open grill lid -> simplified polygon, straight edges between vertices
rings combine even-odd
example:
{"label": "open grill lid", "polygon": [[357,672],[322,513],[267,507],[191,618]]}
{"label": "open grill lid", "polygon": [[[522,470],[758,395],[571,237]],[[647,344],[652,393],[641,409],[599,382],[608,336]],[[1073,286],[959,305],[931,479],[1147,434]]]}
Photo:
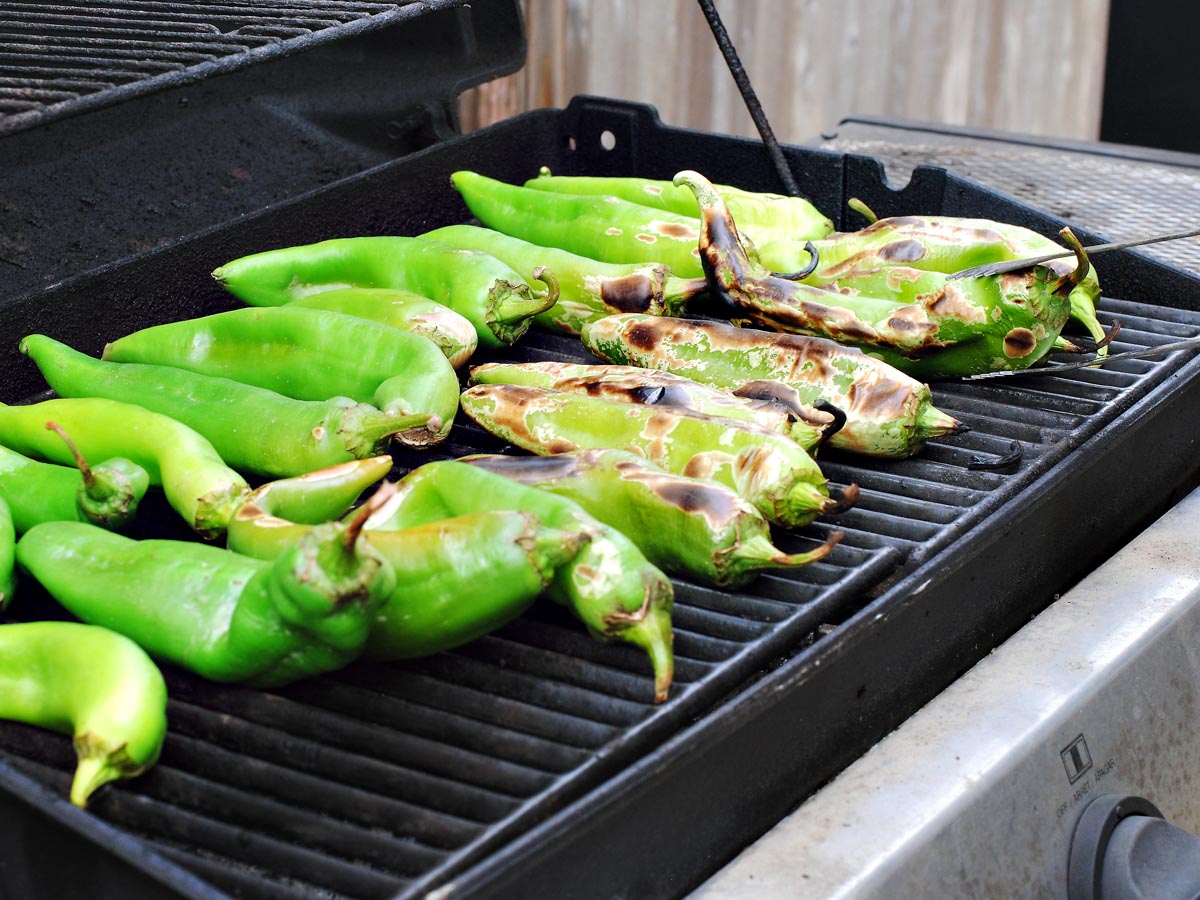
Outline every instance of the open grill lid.
{"label": "open grill lid", "polygon": [[[91,815],[70,809],[64,797],[71,752],[68,739],[14,724],[0,724],[0,784],[16,818],[46,831],[59,847],[105,843],[91,869],[139,886],[124,896],[211,896],[218,890],[249,897],[390,897],[454,885],[451,895],[680,895],[1011,632],[1197,478],[1192,427],[1200,397],[1200,363],[1177,355],[1104,369],[934,388],[936,403],[972,426],[972,433],[936,442],[920,458],[887,464],[828,454],[822,464],[833,481],[864,488],[856,510],[787,539],[805,545],[839,526],[848,536],[827,560],[793,574],[764,576],[746,591],[723,593],[677,582],[678,684],[666,706],[651,706],[646,662],[634,648],[596,644],[564,611],[543,605],[495,635],[430,659],[386,666],[364,664],[274,693],[219,686],[170,671],[170,733],[163,760],[148,776],[98,793]],[[467,217],[446,175],[468,167],[514,182],[547,164],[562,172],[666,176],[693,167],[718,180],[769,189],[774,177],[757,143],[663,127],[646,107],[582,98],[567,110],[531,113],[43,292],[6,302],[0,339],[8,346],[37,329],[93,353],[115,333],[236,305],[207,277],[213,266],[247,252],[349,234],[410,234]],[[792,148],[787,155],[816,205],[837,214],[856,195],[878,211],[975,215],[1021,222],[1053,235],[1061,222],[940,170],[921,168],[902,192],[891,191],[872,160]],[[1116,349],[1134,349],[1200,333],[1194,278],[1126,251],[1106,262],[1101,320],[1124,324]],[[0,356],[5,402],[43,389],[35,369],[11,351]],[[577,342],[540,334],[508,356],[585,359]],[[971,456],[1003,454],[1013,439],[1026,447],[1022,466],[1008,473],[967,470]],[[462,421],[441,456],[496,448],[496,441]],[[32,877],[70,889],[70,870],[45,865]],[[172,528],[166,513],[138,526],[156,534]],[[409,452],[400,465],[415,466],[427,458]]]}
{"label": "open grill lid", "polygon": [[115,0],[62,4],[0,1],[0,201],[0,300],[40,289],[47,284],[259,209],[443,140],[458,132],[457,97],[465,89],[520,68],[526,51],[519,0],[400,0],[391,3],[338,0],[209,3]]}

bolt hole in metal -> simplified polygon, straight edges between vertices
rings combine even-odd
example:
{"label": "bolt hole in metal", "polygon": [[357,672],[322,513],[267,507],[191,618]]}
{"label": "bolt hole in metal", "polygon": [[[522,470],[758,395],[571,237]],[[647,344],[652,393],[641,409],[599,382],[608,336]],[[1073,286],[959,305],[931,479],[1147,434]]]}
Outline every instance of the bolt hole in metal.
{"label": "bolt hole in metal", "polygon": [[576,149],[576,139],[572,136],[568,136],[565,141],[567,149],[571,152],[574,152]]}
{"label": "bolt hole in metal", "polygon": [[604,130],[600,136],[600,146],[606,151],[612,151],[616,146],[616,137],[610,130]]}

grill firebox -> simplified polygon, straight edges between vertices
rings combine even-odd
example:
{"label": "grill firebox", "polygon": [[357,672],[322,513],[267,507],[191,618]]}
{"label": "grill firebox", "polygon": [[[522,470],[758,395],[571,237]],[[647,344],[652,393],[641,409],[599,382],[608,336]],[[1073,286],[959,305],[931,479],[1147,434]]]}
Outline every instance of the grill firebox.
{"label": "grill firebox", "polygon": [[[780,539],[786,550],[811,545],[839,527],[847,537],[825,561],[789,575],[764,575],[746,591],[726,594],[677,581],[677,684],[667,705],[651,705],[648,667],[633,648],[596,644],[564,611],[542,604],[517,623],[459,650],[408,664],[356,666],[273,693],[216,685],[170,671],[170,733],[163,760],[149,775],[97,794],[93,816],[117,838],[100,856],[109,866],[147,876],[144,896],[410,897],[451,884],[450,895],[673,896],[684,892],[1003,639],[1196,481],[1193,425],[1200,400],[1200,363],[1177,354],[1100,369],[934,386],[935,403],[971,426],[971,433],[933,442],[922,457],[879,463],[831,453],[821,463],[833,483],[863,489],[857,509]],[[646,107],[580,97],[566,110],[528,114],[7,304],[2,335],[11,349],[25,333],[44,332],[89,352],[136,328],[235,306],[207,276],[216,265],[245,253],[350,234],[412,234],[468,218],[447,177],[459,167],[518,182],[547,164],[557,172],[667,176],[684,167],[751,188],[774,188],[768,161],[754,142],[663,127]],[[922,167],[902,191],[893,191],[870,159],[787,148],[802,189],[823,211],[836,214],[855,195],[881,213],[941,213],[1005,219],[1053,235],[1062,222],[941,170]],[[1195,278],[1127,251],[1103,259],[1101,321],[1123,325],[1114,353],[1200,335]],[[0,781],[23,816],[66,843],[87,843],[92,818],[66,806],[70,741],[18,725],[1,723]],[[6,402],[33,397],[44,388],[35,369],[11,350],[0,357]],[[505,358],[588,359],[575,340],[535,334]],[[462,421],[437,457],[497,449],[497,442]],[[1023,445],[1024,459],[1012,472],[968,470],[971,457],[1003,456],[1014,439]],[[396,456],[401,471],[431,457],[408,453]],[[139,526],[154,534],[171,527],[165,515]],[[47,609],[18,601],[18,614]]]}

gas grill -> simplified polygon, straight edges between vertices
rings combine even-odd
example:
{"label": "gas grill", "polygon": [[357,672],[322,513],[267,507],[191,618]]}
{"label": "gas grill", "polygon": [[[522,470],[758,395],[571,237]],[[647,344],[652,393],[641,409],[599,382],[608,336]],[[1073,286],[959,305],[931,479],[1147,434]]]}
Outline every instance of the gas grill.
{"label": "gas grill", "polygon": [[[432,896],[679,897],[940,691],[1196,484],[1200,361],[1178,353],[1067,373],[933,386],[936,405],[971,425],[971,433],[936,441],[918,458],[891,463],[823,453],[822,467],[834,485],[859,484],[862,499],[852,511],[779,539],[786,551],[811,546],[837,528],[847,536],[827,559],[795,573],[764,575],[743,592],[722,592],[676,581],[676,684],[666,705],[652,705],[648,664],[634,648],[598,644],[563,610],[543,604],[493,635],[430,659],[387,665],[365,664],[272,692],[212,684],[167,667],[170,732],[161,762],[144,777],[105,788],[84,814],[65,801],[73,755],[68,738],[0,722],[0,811],[17,837],[0,865],[0,885],[19,896],[374,898]],[[462,167],[519,182],[546,164],[557,173],[669,177],[685,167],[752,189],[776,189],[775,175],[758,142],[664,126],[650,107],[581,96],[564,109],[537,111],[367,167],[370,140],[344,140],[349,159],[327,184],[279,179],[277,197],[234,197],[225,220],[214,218],[221,196],[145,234],[147,249],[128,253],[128,230],[101,249],[64,258],[70,235],[29,250],[17,286],[0,295],[4,402],[44,397],[41,376],[13,349],[22,335],[41,331],[94,355],[111,338],[145,326],[235,307],[207,274],[218,264],[248,253],[346,235],[413,234],[468,218],[447,177]],[[893,190],[875,158],[789,146],[784,152],[803,193],[844,228],[859,227],[845,201],[858,196],[880,214],[943,214],[1000,219],[1054,235],[1064,220],[940,168],[919,166],[904,189]],[[1200,334],[1196,277],[1141,253],[1126,251],[1103,259],[1101,321],[1123,325],[1113,351],[1151,347]],[[0,140],[0,155],[79,129],[96,134],[142,101],[160,114],[197,90],[227,97],[253,87],[220,82],[255,72],[263,63],[191,85],[192,73],[152,94],[123,96],[119,105],[33,124]],[[472,48],[480,8],[430,2],[387,5],[419,32],[452,21]],[[447,445],[430,454],[396,452],[399,472],[430,459],[500,449],[496,440],[461,420]],[[502,358],[588,360],[575,339],[533,333]],[[227,158],[197,171],[174,167],[163,190],[206,191],[203,175],[220,171]],[[151,504],[136,533],[182,536],[180,524]],[[53,605],[26,587],[12,612],[23,619],[58,615]],[[1014,440],[1024,448],[1020,465],[1000,472],[967,468],[972,458],[1003,458]],[[61,190],[121,192],[92,173]],[[278,57],[296,72],[320,46]],[[15,198],[38,173],[26,169],[6,189]],[[1103,239],[1082,220],[1071,223],[1085,243]],[[31,227],[75,228],[74,217]]]}

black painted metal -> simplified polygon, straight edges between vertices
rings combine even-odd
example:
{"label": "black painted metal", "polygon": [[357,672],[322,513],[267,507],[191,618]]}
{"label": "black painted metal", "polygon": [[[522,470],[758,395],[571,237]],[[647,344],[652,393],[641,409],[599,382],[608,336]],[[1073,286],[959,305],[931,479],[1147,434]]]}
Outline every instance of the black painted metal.
{"label": "black painted metal", "polygon": [[[200,879],[213,889],[247,897],[414,896],[452,883],[451,896],[679,896],[994,646],[1196,481],[1200,363],[1177,355],[1054,376],[937,386],[936,402],[972,425],[971,434],[936,442],[917,459],[883,464],[830,454],[822,461],[833,482],[861,484],[860,506],[837,521],[848,537],[828,560],[792,576],[764,576],[747,591],[726,594],[678,582],[678,684],[664,707],[650,705],[647,665],[633,648],[596,644],[561,609],[541,607],[495,635],[429,660],[388,666],[364,665],[272,693],[213,685],[170,671],[171,730],[163,760],[147,777],[101,791],[93,815],[137,847],[157,883],[140,896],[183,895]],[[29,296],[0,301],[5,342],[39,329],[94,353],[110,338],[148,324],[233,306],[206,275],[217,264],[251,251],[348,234],[411,234],[467,217],[446,176],[458,167],[519,181],[546,163],[557,171],[668,175],[685,167],[752,188],[769,188],[774,175],[758,143],[664,127],[647,107],[580,97],[566,110],[528,114]],[[937,169],[923,168],[900,193],[888,188],[874,160],[786,148],[802,191],[830,213],[857,195],[882,214],[904,211],[992,216],[1054,232],[1058,221]],[[1115,349],[1134,349],[1200,333],[1196,278],[1125,251],[1109,258],[1102,318],[1125,325]],[[0,787],[13,791],[17,770],[45,787],[21,814],[66,822],[63,845],[90,817],[70,817],[64,796],[71,765],[69,741],[19,726],[0,726]],[[3,400],[31,396],[43,388],[33,368],[11,352],[0,355]],[[508,354],[513,357],[584,358],[576,342],[538,335]],[[1011,474],[969,470],[971,456],[1004,454],[1013,439],[1026,448],[1023,464]],[[477,429],[460,422],[443,456],[497,445]],[[835,524],[823,522],[783,541],[812,542]],[[402,468],[426,458],[401,455]]]}

